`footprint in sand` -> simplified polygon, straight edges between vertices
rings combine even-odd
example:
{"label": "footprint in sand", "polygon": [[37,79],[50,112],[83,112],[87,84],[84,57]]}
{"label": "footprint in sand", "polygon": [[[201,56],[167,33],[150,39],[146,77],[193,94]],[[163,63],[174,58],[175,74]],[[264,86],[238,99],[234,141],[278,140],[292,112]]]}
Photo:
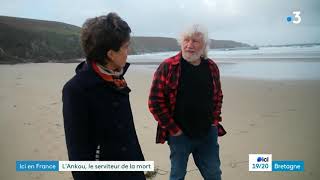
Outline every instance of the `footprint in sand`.
{"label": "footprint in sand", "polygon": [[248,133],[248,131],[243,130],[245,131],[240,131],[241,135],[242,134]]}
{"label": "footprint in sand", "polygon": [[33,152],[38,153],[39,151],[36,147],[33,151]]}
{"label": "footprint in sand", "polygon": [[234,168],[238,167],[240,165],[247,165],[248,161],[233,161],[229,163],[229,167]]}
{"label": "footprint in sand", "polygon": [[262,114],[261,117],[266,118],[271,118],[278,117],[278,114],[273,114],[270,113],[266,114]]}
{"label": "footprint in sand", "polygon": [[33,124],[30,122],[25,122],[24,125],[28,125],[29,126]]}
{"label": "footprint in sand", "polygon": [[233,134],[238,134],[236,135],[242,134],[246,134],[250,131],[245,130],[241,130]]}
{"label": "footprint in sand", "polygon": [[20,86],[23,85],[19,82],[22,78],[19,74],[17,78],[16,76],[16,80],[18,80],[15,84],[16,86]]}
{"label": "footprint in sand", "polygon": [[57,102],[53,102],[48,105],[55,105],[59,103]]}
{"label": "footprint in sand", "polygon": [[256,124],[254,123],[250,123],[249,126],[252,127],[256,126]]}

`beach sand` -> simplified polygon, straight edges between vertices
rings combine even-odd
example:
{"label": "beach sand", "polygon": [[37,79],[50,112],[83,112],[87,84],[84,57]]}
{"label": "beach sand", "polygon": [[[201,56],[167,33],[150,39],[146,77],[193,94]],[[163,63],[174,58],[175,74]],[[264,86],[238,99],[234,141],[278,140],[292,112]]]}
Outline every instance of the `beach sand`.
{"label": "beach sand", "polygon": [[[320,81],[315,80],[303,81],[267,81],[222,77],[222,86],[224,94],[224,100],[222,112],[223,124],[229,134],[219,139],[222,176],[225,180],[241,179],[245,180],[266,179],[280,180],[285,179],[299,180],[320,179],[318,168],[318,154],[320,150],[318,129],[320,124]],[[61,90],[65,82],[73,76],[76,64],[66,64],[44,63],[37,64],[0,65],[0,180],[7,180],[15,179],[19,180],[44,179],[48,180],[59,179],[72,179],[70,172],[16,172],[15,167],[16,160],[67,160],[67,153],[65,144],[62,113]],[[148,96],[153,74],[153,69],[144,70],[138,65],[132,65],[125,76],[132,91],[130,97],[137,132],[146,160],[154,161],[159,173],[152,179],[161,180],[168,179],[170,170],[169,149],[167,144],[155,144],[156,122],[148,110],[147,104]],[[273,155],[273,160],[303,160],[305,164],[305,172],[248,172],[248,157],[249,153],[264,153]],[[192,156],[190,156],[186,180],[197,180],[202,178],[193,161]]]}

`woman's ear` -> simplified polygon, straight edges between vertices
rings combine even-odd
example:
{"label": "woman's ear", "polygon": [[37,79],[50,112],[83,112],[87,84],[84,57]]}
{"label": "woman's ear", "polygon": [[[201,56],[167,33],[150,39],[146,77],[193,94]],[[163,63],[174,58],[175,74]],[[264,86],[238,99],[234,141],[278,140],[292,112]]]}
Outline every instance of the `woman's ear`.
{"label": "woman's ear", "polygon": [[110,49],[107,53],[107,58],[112,61],[113,61],[115,57],[113,56],[115,56],[115,52],[114,51]]}

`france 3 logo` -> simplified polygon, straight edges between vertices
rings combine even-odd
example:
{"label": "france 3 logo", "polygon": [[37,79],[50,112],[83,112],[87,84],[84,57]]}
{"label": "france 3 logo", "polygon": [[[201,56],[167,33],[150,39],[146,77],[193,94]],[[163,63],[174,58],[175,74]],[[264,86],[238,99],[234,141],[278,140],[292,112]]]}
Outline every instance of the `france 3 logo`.
{"label": "france 3 logo", "polygon": [[249,154],[249,171],[272,171],[272,154]]}
{"label": "france 3 logo", "polygon": [[295,17],[291,16],[292,15],[286,17],[287,22],[290,23],[299,24],[300,23],[302,19],[301,16],[301,12],[299,11],[293,11],[292,13],[294,16]]}

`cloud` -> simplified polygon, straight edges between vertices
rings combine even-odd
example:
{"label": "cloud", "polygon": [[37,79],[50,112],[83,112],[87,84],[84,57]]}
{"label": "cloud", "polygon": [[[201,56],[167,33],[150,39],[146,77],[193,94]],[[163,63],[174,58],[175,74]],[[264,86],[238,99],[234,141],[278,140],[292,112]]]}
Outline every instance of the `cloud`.
{"label": "cloud", "polygon": [[[320,15],[320,1],[316,0],[261,0],[257,1],[247,0],[163,0],[159,1],[151,0],[94,0],[90,1],[80,0],[75,1],[55,0],[42,1],[40,0],[3,0],[1,3],[0,15],[5,15],[47,20],[59,21],[80,26],[88,18],[105,14],[112,11],[118,13],[132,27],[134,35],[159,36],[176,37],[179,33],[187,24],[194,23],[200,23],[206,25],[212,37],[218,39],[229,39],[248,42],[255,44],[275,43],[284,42],[299,42],[306,41],[320,42],[320,23],[317,19]],[[301,10],[302,23],[295,26],[287,23],[285,18],[289,15],[295,10]],[[296,37],[298,32],[299,37]]]}

